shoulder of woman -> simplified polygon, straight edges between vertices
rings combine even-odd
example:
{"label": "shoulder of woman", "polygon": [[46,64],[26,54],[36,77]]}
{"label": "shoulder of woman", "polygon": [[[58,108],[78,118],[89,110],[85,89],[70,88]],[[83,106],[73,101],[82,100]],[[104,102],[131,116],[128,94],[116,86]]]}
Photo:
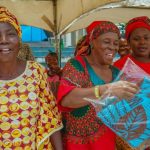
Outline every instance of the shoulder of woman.
{"label": "shoulder of woman", "polygon": [[37,69],[43,70],[45,73],[46,69],[43,65],[42,65],[39,63],[38,62],[29,60],[28,63],[30,67]]}
{"label": "shoulder of woman", "polygon": [[124,62],[124,64],[126,60],[130,57],[132,56],[129,55],[127,55],[123,57],[116,61],[115,63]]}
{"label": "shoulder of woman", "polygon": [[117,67],[118,69],[122,69],[122,68],[124,65],[126,61],[129,56],[128,54],[127,56],[125,56],[122,58],[121,58],[115,62],[114,62],[113,66]]}
{"label": "shoulder of woman", "polygon": [[76,58],[71,58],[67,63],[64,68],[65,69],[71,66],[72,67],[77,70],[80,71],[84,71],[84,65],[82,61],[82,60],[79,59],[79,57],[74,57]]}

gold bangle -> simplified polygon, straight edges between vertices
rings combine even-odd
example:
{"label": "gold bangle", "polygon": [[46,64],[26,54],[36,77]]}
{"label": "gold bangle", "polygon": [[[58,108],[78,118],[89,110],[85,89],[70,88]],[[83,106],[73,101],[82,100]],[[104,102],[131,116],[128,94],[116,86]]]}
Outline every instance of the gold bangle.
{"label": "gold bangle", "polygon": [[94,87],[94,93],[96,98],[100,98],[100,94],[99,87],[98,85]]}

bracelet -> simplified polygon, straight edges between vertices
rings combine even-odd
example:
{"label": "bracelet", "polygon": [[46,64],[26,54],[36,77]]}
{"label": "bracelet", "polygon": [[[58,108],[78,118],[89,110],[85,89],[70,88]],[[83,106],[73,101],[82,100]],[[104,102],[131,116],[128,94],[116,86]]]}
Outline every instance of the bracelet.
{"label": "bracelet", "polygon": [[98,85],[94,87],[94,93],[96,98],[100,98],[100,94],[99,87]]}

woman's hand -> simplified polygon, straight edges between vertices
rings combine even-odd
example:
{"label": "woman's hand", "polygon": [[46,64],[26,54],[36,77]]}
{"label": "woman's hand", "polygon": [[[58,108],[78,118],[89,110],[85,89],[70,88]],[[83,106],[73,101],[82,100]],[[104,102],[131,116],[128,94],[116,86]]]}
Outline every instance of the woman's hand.
{"label": "woman's hand", "polygon": [[126,81],[118,81],[113,83],[107,84],[107,86],[108,90],[105,92],[111,96],[115,96],[119,98],[120,99],[125,99],[129,100],[132,99],[139,90],[139,87],[134,83],[133,83]]}

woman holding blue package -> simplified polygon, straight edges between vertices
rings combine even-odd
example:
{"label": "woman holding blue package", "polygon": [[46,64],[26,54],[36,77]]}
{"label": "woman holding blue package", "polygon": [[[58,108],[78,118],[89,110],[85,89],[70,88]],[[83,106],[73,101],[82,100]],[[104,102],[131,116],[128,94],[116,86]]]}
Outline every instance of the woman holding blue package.
{"label": "woman holding blue package", "polygon": [[[116,25],[111,22],[107,21],[96,21],[87,26],[87,34],[85,40],[81,44],[81,49],[77,50],[76,57],[72,59],[66,64],[64,68],[61,82],[58,91],[58,102],[59,106],[63,113],[64,126],[65,126],[63,135],[64,149],[67,150],[100,150],[116,150],[116,135],[105,125],[102,122],[96,115],[95,108],[88,102],[84,100],[84,98],[99,99],[107,90],[107,89],[111,87],[111,94],[116,96],[120,98],[130,99],[138,92],[138,88],[135,84],[124,81],[120,81],[112,83],[118,74],[119,70],[111,65],[114,57],[119,47],[119,36],[120,38],[119,30]],[[127,144],[126,149],[131,148]]]}

